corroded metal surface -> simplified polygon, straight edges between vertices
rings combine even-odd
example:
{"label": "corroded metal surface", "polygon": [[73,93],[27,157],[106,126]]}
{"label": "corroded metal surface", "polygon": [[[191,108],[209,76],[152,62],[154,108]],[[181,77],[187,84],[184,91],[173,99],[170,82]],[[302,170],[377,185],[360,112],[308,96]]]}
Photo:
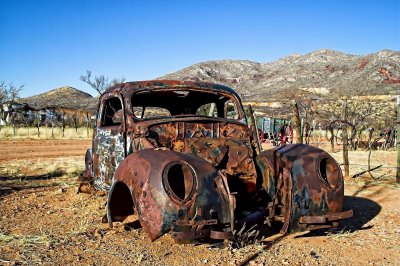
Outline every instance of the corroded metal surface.
{"label": "corroded metal surface", "polygon": [[[273,200],[270,206],[270,213],[269,218],[283,222],[281,233],[292,231],[330,227],[338,225],[330,222],[350,217],[352,212],[342,213],[342,208],[344,200],[344,191],[343,177],[339,166],[333,158],[327,153],[315,147],[300,144],[298,145],[287,145],[271,150],[264,152],[257,157],[257,161],[263,174],[264,181],[263,186]],[[335,217],[339,219],[328,219],[330,217]],[[320,219],[324,219],[322,223]]]}
{"label": "corroded metal surface", "polygon": [[[93,144],[86,157],[86,167],[82,180],[89,182],[98,189],[109,190],[107,205],[107,220],[111,227],[114,221],[122,221],[135,211],[144,230],[153,241],[170,230],[177,242],[210,239],[232,239],[235,226],[244,229],[248,226],[266,226],[272,223],[281,223],[283,233],[305,229],[325,228],[337,225],[339,220],[351,216],[351,211],[343,212],[343,179],[339,166],[329,155],[321,150],[305,145],[286,145],[256,155],[259,151],[252,131],[248,124],[240,99],[232,89],[221,85],[197,82],[165,81],[125,82],[109,89],[100,97],[97,121],[93,136]],[[88,190],[86,185],[81,187],[80,191]]]}
{"label": "corroded metal surface", "polygon": [[[229,232],[233,223],[233,214],[230,210],[231,202],[229,192],[222,185],[222,177],[213,166],[206,161],[198,157],[168,150],[161,150],[145,149],[129,156],[122,162],[115,175],[115,182],[122,182],[131,192],[135,208],[139,216],[140,222],[144,230],[153,241],[173,228],[176,237],[183,238],[181,232],[194,233],[193,238],[209,236],[211,230],[225,232]],[[183,166],[183,176],[179,177],[179,173],[174,172],[172,177],[168,176],[173,166]],[[110,214],[108,219],[113,221],[113,204],[109,204]]]}

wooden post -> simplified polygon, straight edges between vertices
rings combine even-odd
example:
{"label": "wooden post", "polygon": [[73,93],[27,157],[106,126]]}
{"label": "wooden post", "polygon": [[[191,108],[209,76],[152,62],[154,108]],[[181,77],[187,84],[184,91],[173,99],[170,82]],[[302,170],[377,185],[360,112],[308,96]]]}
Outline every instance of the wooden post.
{"label": "wooden post", "polygon": [[366,129],[368,130],[368,151],[369,149],[368,156],[368,171],[369,175],[373,178],[373,175],[371,173],[371,161],[372,145],[372,135],[374,130],[375,129],[371,128]]}
{"label": "wooden post", "polygon": [[326,138],[328,138],[328,131],[329,129],[329,133],[331,134],[329,141],[330,140],[331,147],[331,151],[332,153],[335,152],[334,147],[334,138],[335,140],[334,133],[334,129],[332,124],[331,124],[327,131],[326,132]]}
{"label": "wooden post", "polygon": [[398,95],[397,98],[397,128],[396,126],[397,134],[396,140],[397,146],[397,167],[396,178],[396,182],[400,184],[400,95]]}
{"label": "wooden post", "polygon": [[293,129],[293,143],[302,143],[301,126],[300,118],[297,104],[295,100],[291,100],[290,103],[292,111]]}
{"label": "wooden post", "polygon": [[65,125],[65,117],[64,119],[65,114],[63,110],[62,115],[62,137],[64,137]]}
{"label": "wooden post", "polygon": [[302,138],[304,139],[303,142],[304,143],[308,145],[309,143],[309,138],[308,133],[311,133],[307,131],[309,131],[308,120],[308,106],[305,106],[305,117],[306,118],[302,119]]}
{"label": "wooden post", "polygon": [[51,127],[52,125],[51,133],[51,137],[54,138],[54,119],[53,121],[54,118],[52,114],[51,116]]}
{"label": "wooden post", "polygon": [[39,139],[40,137],[40,114],[38,111],[37,116],[37,135]]}
{"label": "wooden post", "polygon": [[86,120],[87,134],[87,138],[89,138],[89,133],[90,119],[89,113],[87,111],[86,116]]}
{"label": "wooden post", "polygon": [[16,116],[15,112],[12,112],[11,119],[12,119],[13,131],[14,136],[16,136],[16,129],[15,118],[15,114]]}
{"label": "wooden post", "polygon": [[73,119],[76,132],[77,134],[78,124],[78,117],[76,113],[73,115]]}
{"label": "wooden post", "polygon": [[[349,176],[349,169],[348,150],[348,144],[347,129],[347,125],[345,122],[342,127],[343,148],[343,161],[345,173],[345,177],[348,178]],[[342,102],[342,120],[347,122],[347,102],[346,100]]]}
{"label": "wooden post", "polygon": [[312,123],[311,128],[310,128],[308,144],[311,142],[312,144],[315,143],[316,127],[316,122],[313,118]]}
{"label": "wooden post", "polygon": [[276,121],[274,117],[273,116],[271,120],[272,122],[272,132],[273,142],[273,146],[277,146],[277,142],[278,142],[276,138],[277,136],[274,134],[276,133],[275,128],[275,123]]}
{"label": "wooden post", "polygon": [[321,123],[318,123],[318,142],[317,147],[320,147],[321,139],[322,131],[321,127]]}
{"label": "wooden post", "polygon": [[256,121],[255,115],[251,106],[252,105],[248,105],[248,107],[250,114],[251,125],[253,133],[253,137],[256,145],[256,153],[259,154],[262,150],[262,148],[259,140],[258,129]]}

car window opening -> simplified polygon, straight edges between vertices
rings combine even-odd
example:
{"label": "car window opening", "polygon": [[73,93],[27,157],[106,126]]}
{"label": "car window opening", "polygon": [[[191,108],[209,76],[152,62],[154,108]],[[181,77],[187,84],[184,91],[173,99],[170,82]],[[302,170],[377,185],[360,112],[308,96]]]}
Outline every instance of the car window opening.
{"label": "car window opening", "polygon": [[[118,111],[122,110],[122,105],[121,100],[117,97],[113,97],[115,98],[110,98],[105,100],[103,107],[101,119],[101,125],[102,127],[119,125],[122,123],[116,119],[115,119],[114,115],[116,115]],[[121,114],[122,116],[122,112],[118,112]]]}
{"label": "car window opening", "polygon": [[228,96],[223,95],[212,92],[208,92],[195,90],[172,90],[168,91],[162,90],[157,90],[151,91],[145,90],[133,94],[131,102],[132,102],[132,110],[136,119],[148,119],[171,116],[194,115],[200,116],[224,118],[237,120],[240,116],[238,110],[239,110],[236,102]]}

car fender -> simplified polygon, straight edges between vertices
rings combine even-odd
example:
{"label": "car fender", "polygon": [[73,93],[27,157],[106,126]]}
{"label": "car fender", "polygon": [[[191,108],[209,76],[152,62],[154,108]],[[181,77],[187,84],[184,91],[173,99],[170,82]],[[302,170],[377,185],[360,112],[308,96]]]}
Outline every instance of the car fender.
{"label": "car fender", "polygon": [[[234,200],[224,179],[224,175],[215,169],[213,165],[199,157],[169,150],[157,149],[144,149],[130,155],[123,160],[116,170],[113,183],[110,190],[107,205],[107,217],[110,224],[114,221],[122,219],[136,211],[141,225],[150,238],[154,240],[171,230],[177,238],[199,238],[203,232],[205,236],[213,236],[212,231],[218,230],[223,231],[229,231],[233,229],[233,220]],[[193,234],[180,232],[187,230],[195,232]],[[195,234],[196,230],[203,230],[197,234]]]}
{"label": "car fender", "polygon": [[281,233],[330,227],[337,226],[337,221],[352,216],[352,210],[342,212],[344,200],[344,182],[342,172],[337,162],[326,152],[318,148],[312,146],[301,144],[292,144],[282,146],[260,153],[256,158],[257,165],[262,176],[262,188],[267,192],[271,199],[269,217],[271,219],[283,222]]}

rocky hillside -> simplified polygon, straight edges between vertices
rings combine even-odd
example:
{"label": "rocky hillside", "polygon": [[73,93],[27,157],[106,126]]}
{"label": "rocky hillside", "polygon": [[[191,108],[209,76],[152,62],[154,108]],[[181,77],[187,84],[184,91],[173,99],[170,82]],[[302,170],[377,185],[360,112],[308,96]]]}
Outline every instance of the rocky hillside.
{"label": "rocky hillside", "polygon": [[199,63],[170,74],[161,77],[158,79],[171,79],[215,82],[225,84],[232,87],[243,96],[246,101],[266,101],[277,100],[287,97],[287,93],[297,94],[301,92],[308,94],[318,94],[327,96],[336,95],[383,95],[400,93],[400,51],[383,50],[376,53],[362,56],[351,55],[331,50],[324,49],[303,55],[292,55],[273,62],[261,63],[244,60],[225,60],[211,61]]}
{"label": "rocky hillside", "polygon": [[[333,106],[337,104],[338,96],[346,96],[354,98],[358,96],[367,97],[363,99],[361,104],[367,103],[377,110],[373,119],[392,121],[395,114],[395,100],[394,95],[400,94],[400,51],[383,50],[376,53],[361,56],[351,55],[331,50],[324,49],[303,55],[291,55],[270,63],[261,63],[244,60],[223,60],[203,62],[188,67],[176,72],[157,78],[161,79],[171,79],[214,82],[227,85],[235,89],[242,97],[245,102],[251,103],[260,114],[277,117],[288,117],[290,113],[288,101],[293,98],[297,99],[300,103],[307,102],[299,107],[306,106],[321,118],[326,118],[334,113],[340,114],[341,110],[333,112]],[[48,92],[20,100],[35,108],[41,108],[51,106],[66,107],[83,110],[95,111],[97,107],[97,99],[86,93],[71,87],[63,87]]]}
{"label": "rocky hillside", "polygon": [[65,107],[73,109],[86,110],[94,111],[97,107],[98,99],[93,97],[89,94],[69,86],[64,86],[66,87],[57,88],[48,92],[37,95],[31,97],[19,99],[19,103],[20,102],[28,103],[32,108],[39,109],[47,107]]}

